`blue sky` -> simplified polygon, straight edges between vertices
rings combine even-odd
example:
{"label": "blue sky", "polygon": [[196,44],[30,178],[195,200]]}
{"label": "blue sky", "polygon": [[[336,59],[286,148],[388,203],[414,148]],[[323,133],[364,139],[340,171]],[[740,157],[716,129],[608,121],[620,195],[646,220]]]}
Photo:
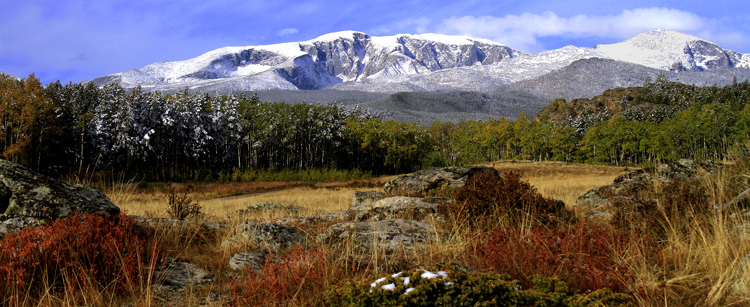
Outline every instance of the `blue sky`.
{"label": "blue sky", "polygon": [[692,34],[716,43],[725,48],[750,54],[750,9],[745,1],[714,0],[710,1],[681,0],[677,1],[596,1],[590,0],[568,1],[496,1],[392,0],[350,1],[339,0],[297,1],[277,0],[273,1],[197,0],[176,1],[154,0],[24,0],[0,0],[0,71],[19,77],[35,73],[45,84],[56,80],[78,82],[147,65],[154,62],[185,60],[217,48],[228,46],[259,45],[312,39],[323,34],[337,31],[354,30],[376,35],[435,33],[469,35],[493,40],[525,52],[536,52],[558,48],[570,44],[587,48],[599,43],[615,43],[651,29],[666,28]]}

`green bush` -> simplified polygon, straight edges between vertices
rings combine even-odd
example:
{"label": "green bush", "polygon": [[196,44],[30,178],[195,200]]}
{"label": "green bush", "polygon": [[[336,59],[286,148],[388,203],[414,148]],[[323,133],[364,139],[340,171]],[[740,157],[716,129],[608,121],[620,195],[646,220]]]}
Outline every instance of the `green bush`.
{"label": "green bush", "polygon": [[567,284],[558,278],[535,277],[535,288],[522,290],[518,281],[511,279],[509,275],[490,273],[470,273],[463,271],[441,271],[436,274],[423,270],[410,271],[383,277],[372,283],[347,280],[337,287],[327,290],[326,295],[328,306],[499,306],[632,306],[631,297],[624,294],[614,293],[605,289],[592,292],[586,295],[568,295]]}

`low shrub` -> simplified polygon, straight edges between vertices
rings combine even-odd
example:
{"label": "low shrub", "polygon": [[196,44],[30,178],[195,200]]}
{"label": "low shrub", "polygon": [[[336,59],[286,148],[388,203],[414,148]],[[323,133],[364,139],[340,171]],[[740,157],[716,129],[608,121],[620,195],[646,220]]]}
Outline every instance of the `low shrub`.
{"label": "low shrub", "polygon": [[167,215],[172,218],[182,220],[192,215],[199,215],[201,207],[197,202],[194,203],[192,198],[188,194],[194,190],[194,185],[187,185],[182,191],[182,193],[174,186],[168,188],[165,192],[168,201],[167,208]]}
{"label": "low shrub", "polygon": [[266,258],[267,260],[263,267],[258,271],[253,270],[249,265],[246,270],[247,276],[236,277],[231,283],[235,306],[275,306],[279,305],[314,306],[323,305],[323,292],[327,287],[349,275],[343,266],[327,258],[325,253],[318,251],[306,251],[298,246],[292,252],[277,259],[272,255]]}
{"label": "low shrub", "polygon": [[434,273],[422,270],[416,270],[383,277],[373,282],[348,280],[326,292],[327,306],[351,307],[356,306],[630,306],[631,297],[606,290],[595,291],[586,295],[568,295],[565,281],[555,278],[535,277],[536,286],[526,290],[521,289],[518,281],[511,279],[508,274],[482,273],[470,273],[463,271],[446,271]]}
{"label": "low shrub", "polygon": [[511,226],[521,225],[530,221],[536,224],[548,225],[559,220],[569,220],[573,215],[565,209],[564,203],[546,198],[539,193],[527,182],[521,181],[521,176],[519,172],[512,171],[499,176],[493,172],[479,172],[467,181],[465,185],[456,191],[454,195],[456,200],[455,205],[441,206],[440,211],[455,219],[468,221],[473,224],[481,222],[483,217],[507,218]]}
{"label": "low shrub", "polygon": [[628,282],[631,277],[628,269],[616,261],[618,255],[623,255],[630,249],[639,248],[638,239],[632,236],[618,233],[606,227],[590,225],[580,223],[566,230],[556,230],[536,227],[527,232],[519,228],[498,228],[484,240],[475,241],[476,266],[507,273],[520,280],[525,287],[533,285],[533,275],[558,276],[566,280],[573,291],[580,292],[608,288],[617,291],[626,291]]}
{"label": "low shrub", "polygon": [[138,228],[132,218],[123,215],[107,216],[78,213],[63,219],[56,220],[47,225],[26,228],[16,233],[6,235],[0,242],[0,288],[1,302],[13,302],[37,292],[69,287],[77,288],[64,290],[68,293],[85,292],[80,290],[94,289],[99,290],[111,289],[116,293],[134,293],[148,288],[157,262],[164,254],[159,245],[151,239],[149,234]]}

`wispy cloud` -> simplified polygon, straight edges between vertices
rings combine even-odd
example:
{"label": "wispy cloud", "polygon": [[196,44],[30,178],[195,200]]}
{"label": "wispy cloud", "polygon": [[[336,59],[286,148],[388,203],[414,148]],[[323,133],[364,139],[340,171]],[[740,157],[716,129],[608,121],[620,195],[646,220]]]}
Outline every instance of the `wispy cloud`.
{"label": "wispy cloud", "polygon": [[286,28],[277,32],[277,35],[283,37],[295,34],[299,32],[299,30],[295,28]]}
{"label": "wispy cloud", "polygon": [[593,15],[578,15],[568,18],[559,16],[551,11],[540,14],[525,13],[520,15],[507,15],[503,17],[486,16],[476,17],[472,16],[452,17],[444,20],[433,29],[438,33],[449,34],[468,35],[490,39],[527,52],[534,52],[546,50],[539,38],[554,36],[559,36],[571,38],[590,37],[604,37],[624,39],[631,37],[639,33],[659,28],[664,28],[691,34],[720,43],[737,44],[742,42],[745,38],[741,33],[717,31],[717,22],[689,12],[666,8],[640,8],[631,10],[624,10],[620,14],[599,16]]}

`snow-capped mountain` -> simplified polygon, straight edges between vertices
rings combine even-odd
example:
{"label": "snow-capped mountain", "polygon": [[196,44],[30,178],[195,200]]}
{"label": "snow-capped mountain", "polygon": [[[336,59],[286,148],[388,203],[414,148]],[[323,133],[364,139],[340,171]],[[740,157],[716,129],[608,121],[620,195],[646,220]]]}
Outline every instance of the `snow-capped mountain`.
{"label": "snow-capped mountain", "polygon": [[683,71],[687,70],[700,71],[721,68],[729,68],[733,67],[750,68],[750,54],[743,54],[730,50],[725,50],[715,44],[691,35],[669,30],[659,29],[640,34],[623,42],[606,45],[598,45],[594,48],[594,52],[604,57],[663,70]]}
{"label": "snow-capped mountain", "polygon": [[379,37],[352,31],[330,33],[309,41],[261,46],[229,47],[214,50],[189,60],[154,64],[120,73],[95,79],[97,85],[115,81],[127,88],[141,84],[145,89],[174,90],[188,87],[200,91],[253,91],[269,89],[312,90],[325,88],[388,93],[403,91],[437,91],[464,90],[490,92],[501,86],[535,78],[565,67],[578,60],[592,58],[610,59],[667,71],[702,71],[729,68],[750,68],[750,55],[723,49],[717,45],[693,36],[674,31],[659,29],[640,34],[623,42],[590,48],[570,46],[533,54],[527,54],[488,40],[467,37],[432,34],[383,36]]}
{"label": "snow-capped mountain", "polygon": [[415,75],[440,70],[476,65],[491,65],[521,53],[506,46],[483,39],[432,34],[376,37],[359,32],[348,31],[328,34],[306,42],[277,44],[273,45],[220,48],[189,60],[154,64],[93,80],[98,83],[117,81],[127,88],[140,84],[147,88],[182,87],[221,87],[227,89],[257,90],[262,89],[320,89],[343,82],[358,82],[373,79],[381,79],[402,75]]}

